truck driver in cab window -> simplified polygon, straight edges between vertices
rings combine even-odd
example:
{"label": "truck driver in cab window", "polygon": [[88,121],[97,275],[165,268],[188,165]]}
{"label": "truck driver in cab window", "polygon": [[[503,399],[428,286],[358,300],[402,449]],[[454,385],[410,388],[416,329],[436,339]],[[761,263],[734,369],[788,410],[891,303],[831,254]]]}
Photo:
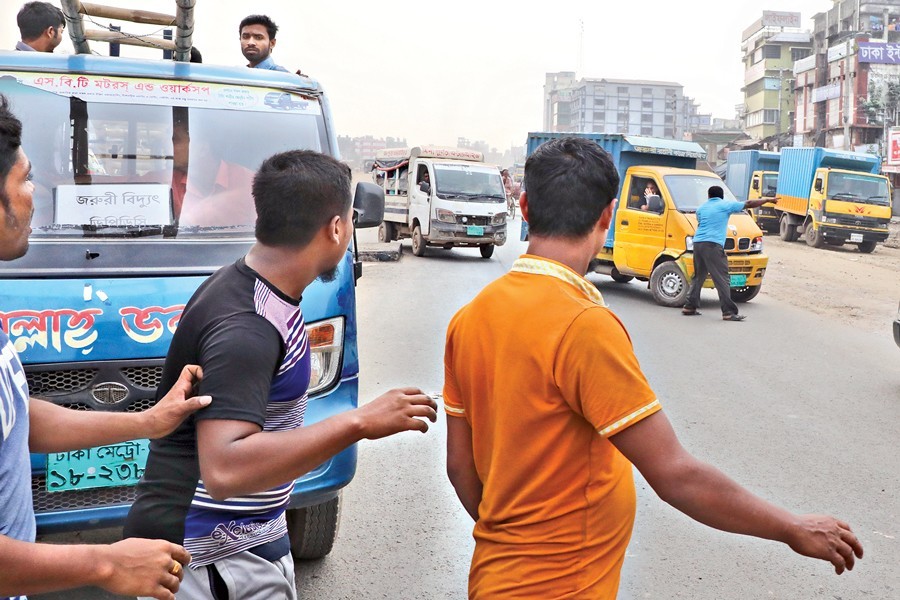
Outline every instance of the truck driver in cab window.
{"label": "truck driver in cab window", "polygon": [[[636,193],[640,186],[640,180],[635,180],[635,192],[632,196],[633,202],[639,206],[629,206],[632,208],[638,207],[643,211],[647,211],[657,213],[662,213],[662,204],[660,191],[655,181],[651,179],[647,179],[641,194]],[[652,202],[651,197],[656,197]]]}

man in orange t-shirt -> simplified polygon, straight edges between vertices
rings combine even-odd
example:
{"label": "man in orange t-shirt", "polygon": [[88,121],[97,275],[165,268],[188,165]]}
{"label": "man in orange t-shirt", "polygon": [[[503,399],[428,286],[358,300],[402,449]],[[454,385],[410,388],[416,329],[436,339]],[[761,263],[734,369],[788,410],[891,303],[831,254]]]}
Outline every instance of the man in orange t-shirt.
{"label": "man in orange t-shirt", "polygon": [[665,501],[701,522],[723,530],[782,541],[801,554],[831,561],[838,573],[851,568],[863,549],[847,524],[824,515],[795,515],[757,498],[711,466],[697,460],[682,448],[638,364],[625,328],[604,303],[598,289],[581,276],[606,239],[620,179],[609,156],[594,143],[582,138],[559,138],[542,145],[525,163],[526,190],[519,203],[530,228],[529,252],[514,263],[511,272],[489,285],[451,320],[446,341],[444,401],[448,419],[448,475],[465,509],[475,519],[475,549],[469,576],[469,598],[615,599],[622,565],[636,515],[632,463]]}

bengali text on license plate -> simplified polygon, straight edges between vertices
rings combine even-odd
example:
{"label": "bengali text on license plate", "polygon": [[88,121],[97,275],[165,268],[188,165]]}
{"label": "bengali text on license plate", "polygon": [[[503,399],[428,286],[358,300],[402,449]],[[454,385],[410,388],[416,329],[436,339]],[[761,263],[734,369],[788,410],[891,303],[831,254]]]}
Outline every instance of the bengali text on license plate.
{"label": "bengali text on license plate", "polygon": [[484,227],[480,226],[467,226],[467,235],[472,236],[484,236]]}
{"label": "bengali text on license plate", "polygon": [[863,234],[853,233],[851,234],[850,235],[850,242],[859,243],[863,242]]}
{"label": "bengali text on license plate", "polygon": [[135,485],[143,474],[149,450],[149,440],[138,440],[129,442],[74,451],[47,454],[46,490],[52,492]]}
{"label": "bengali text on license plate", "polygon": [[747,274],[731,274],[730,277],[730,287],[742,287],[746,285],[747,279]]}

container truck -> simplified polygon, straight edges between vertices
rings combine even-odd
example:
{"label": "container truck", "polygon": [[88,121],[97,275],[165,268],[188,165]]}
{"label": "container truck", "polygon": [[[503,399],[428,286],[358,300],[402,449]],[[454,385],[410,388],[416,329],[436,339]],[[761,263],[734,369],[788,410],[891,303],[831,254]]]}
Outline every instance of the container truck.
{"label": "container truck", "polygon": [[[778,152],[754,150],[730,151],[727,158],[725,181],[730,190],[739,201],[755,200],[764,198],[774,199],[776,195],[780,157]],[[763,205],[750,211],[759,226],[765,232],[778,233],[779,221],[773,205]]]}
{"label": "container truck", "polygon": [[782,148],[775,209],[779,217],[779,230],[781,238],[787,241],[794,241],[802,234],[808,245],[819,248],[825,245],[841,246],[846,243],[856,244],[860,252],[871,253],[879,242],[884,242],[888,237],[888,228],[892,212],[890,183],[887,177],[879,174],[881,161],[879,157],[869,154],[839,151],[817,147]]}
{"label": "container truck", "polygon": [[[619,198],[613,222],[604,247],[591,263],[592,271],[610,276],[617,282],[626,283],[634,279],[647,282],[655,301],[663,306],[683,307],[693,276],[693,236],[697,228],[696,209],[707,200],[708,188],[715,185],[724,187],[726,199],[736,199],[719,177],[710,171],[696,170],[697,160],[706,158],[705,150],[696,143],[621,134],[579,134],[535,132],[528,135],[527,152],[529,156],[543,143],[551,139],[570,136],[583,137],[593,141],[610,153],[620,176]],[[749,301],[759,293],[768,260],[762,249],[762,233],[749,214],[741,213],[730,216],[725,249],[728,259],[732,298],[739,303]],[[659,193],[645,198],[645,190],[651,181]],[[706,279],[703,287],[713,287],[711,279]]]}

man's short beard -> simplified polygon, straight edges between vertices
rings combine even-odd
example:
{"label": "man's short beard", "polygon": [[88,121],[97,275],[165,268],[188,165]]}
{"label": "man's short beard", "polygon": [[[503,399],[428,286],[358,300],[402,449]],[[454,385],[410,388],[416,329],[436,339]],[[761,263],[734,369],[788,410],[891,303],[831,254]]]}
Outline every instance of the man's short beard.
{"label": "man's short beard", "polygon": [[338,265],[321,274],[316,278],[324,283],[330,283],[336,279],[338,270]]}

